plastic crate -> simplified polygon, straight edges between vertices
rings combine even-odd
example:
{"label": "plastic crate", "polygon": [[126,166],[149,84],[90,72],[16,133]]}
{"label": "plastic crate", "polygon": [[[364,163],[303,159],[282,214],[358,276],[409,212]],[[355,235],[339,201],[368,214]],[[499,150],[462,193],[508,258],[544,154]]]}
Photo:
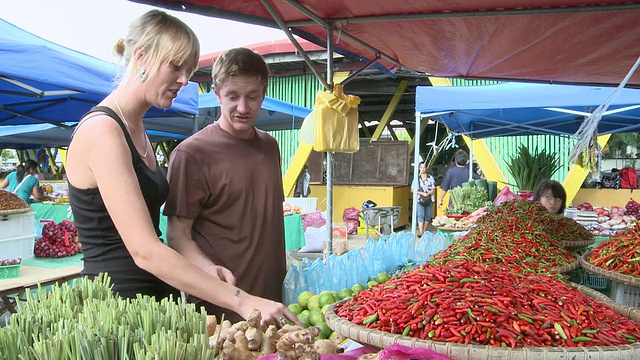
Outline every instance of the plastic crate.
{"label": "plastic crate", "polygon": [[25,236],[21,236],[9,239],[0,239],[0,258],[5,259],[16,259],[20,257],[24,260],[34,257],[35,234]]}
{"label": "plastic crate", "polygon": [[19,277],[20,264],[16,264],[18,265],[12,265],[0,266],[0,280],[15,278]]}
{"label": "plastic crate", "polygon": [[304,214],[312,213],[317,211],[317,198],[294,197],[295,198],[286,198],[283,204],[290,203],[291,207],[295,206],[299,206],[301,209],[301,213]]}
{"label": "plastic crate", "polygon": [[35,235],[35,212],[28,212],[24,213],[7,215],[0,215],[0,241],[4,239],[12,239],[18,237],[30,235]]}
{"label": "plastic crate", "polygon": [[612,284],[610,297],[615,303],[634,308],[640,308],[640,288],[627,285],[619,283],[620,282],[613,281]]}
{"label": "plastic crate", "polygon": [[596,290],[605,290],[608,286],[611,280],[605,278],[593,273],[588,272],[584,273],[577,270],[575,270],[570,273],[570,281],[579,284],[583,285]]}

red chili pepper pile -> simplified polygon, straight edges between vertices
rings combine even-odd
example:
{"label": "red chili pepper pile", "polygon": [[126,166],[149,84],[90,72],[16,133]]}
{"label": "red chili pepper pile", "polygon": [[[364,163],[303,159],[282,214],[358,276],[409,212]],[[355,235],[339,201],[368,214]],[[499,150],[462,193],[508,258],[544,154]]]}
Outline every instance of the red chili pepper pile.
{"label": "red chili pepper pile", "polygon": [[0,210],[15,210],[20,209],[29,208],[28,204],[18,196],[8,191],[0,189]]}
{"label": "red chili pepper pile", "polygon": [[483,217],[475,228],[448,248],[436,254],[429,263],[436,265],[445,263],[449,261],[466,259],[477,264],[493,264],[511,267],[520,272],[542,272],[572,263],[575,259],[573,255],[559,244],[552,232],[564,226],[565,222],[549,212],[538,203],[528,201],[514,200],[503,204]]}
{"label": "red chili pepper pile", "polygon": [[424,266],[368,290],[359,292],[354,298],[336,307],[335,311],[337,315],[354,323],[373,329],[425,339],[465,344],[477,344],[517,348],[529,346],[541,347],[556,346],[572,347],[579,346],[616,346],[635,342],[640,335],[638,324],[616,313],[608,306],[587,297],[552,276],[533,274],[525,275],[516,273],[507,268],[495,266],[479,266],[467,261],[458,261],[442,266]]}
{"label": "red chili pepper pile", "polygon": [[636,225],[610,237],[610,239],[601,243],[593,249],[588,257],[588,261],[593,265],[604,269],[617,272],[626,275],[640,277],[640,222]]}

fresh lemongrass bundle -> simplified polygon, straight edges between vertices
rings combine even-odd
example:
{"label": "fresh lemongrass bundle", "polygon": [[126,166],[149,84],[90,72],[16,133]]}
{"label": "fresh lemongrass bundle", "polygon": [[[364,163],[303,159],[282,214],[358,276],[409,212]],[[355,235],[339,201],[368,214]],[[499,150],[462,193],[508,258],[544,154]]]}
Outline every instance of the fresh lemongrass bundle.
{"label": "fresh lemongrass bundle", "polygon": [[53,286],[49,289],[39,288],[35,291],[27,291],[27,301],[20,304],[19,311],[10,318],[6,327],[0,329],[0,359],[96,359],[214,359],[215,351],[208,345],[206,313],[197,312],[194,304],[184,304],[182,300],[164,299],[159,302],[149,296],[139,296],[135,299],[124,300],[113,295],[109,276],[101,275],[92,280],[86,278],[67,284]]}

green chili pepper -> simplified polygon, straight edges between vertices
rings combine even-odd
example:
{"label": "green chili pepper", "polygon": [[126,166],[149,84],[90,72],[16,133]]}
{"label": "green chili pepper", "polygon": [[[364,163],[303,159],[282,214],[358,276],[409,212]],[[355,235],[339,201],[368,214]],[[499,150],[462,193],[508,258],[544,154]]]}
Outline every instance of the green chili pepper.
{"label": "green chili pepper", "polygon": [[525,315],[521,314],[517,314],[517,317],[526,321],[530,324],[534,324],[534,320],[529,317]]}
{"label": "green chili pepper", "polygon": [[368,317],[363,320],[362,324],[366,325],[369,324],[376,322],[378,319],[378,314],[377,312],[372,315]]}
{"label": "green chili pepper", "polygon": [[474,319],[478,319],[477,318],[475,314],[474,315],[471,309],[469,308],[467,308],[467,312],[469,316],[470,317]]}
{"label": "green chili pepper", "polygon": [[574,343],[583,342],[591,341],[592,339],[586,336],[579,336],[572,339],[572,340]]}
{"label": "green chili pepper", "polygon": [[435,334],[435,330],[431,329],[433,330],[430,330],[428,334],[427,334],[429,338],[432,338]]}
{"label": "green chili pepper", "polygon": [[407,336],[409,333],[411,329],[411,326],[409,325],[407,325],[404,330],[402,334],[403,336]]}
{"label": "green chili pepper", "polygon": [[628,340],[634,342],[635,342],[638,340],[633,336],[622,333],[619,334],[621,335]]}
{"label": "green chili pepper", "polygon": [[563,329],[559,323],[554,323],[554,327],[556,331],[557,331],[559,335],[562,339],[567,340],[568,338],[566,334]]}
{"label": "green chili pepper", "polygon": [[464,278],[460,280],[460,283],[475,282],[473,283],[477,282],[477,280],[472,278]]}
{"label": "green chili pepper", "polygon": [[584,334],[591,334],[598,333],[599,331],[599,329],[583,329],[581,332]]}

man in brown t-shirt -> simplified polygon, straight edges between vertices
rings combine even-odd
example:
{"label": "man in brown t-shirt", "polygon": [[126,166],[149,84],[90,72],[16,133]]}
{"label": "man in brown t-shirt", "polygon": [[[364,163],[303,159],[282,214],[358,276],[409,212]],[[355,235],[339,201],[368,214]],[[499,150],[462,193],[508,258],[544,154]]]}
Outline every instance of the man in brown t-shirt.
{"label": "man in brown t-shirt", "polygon": [[[221,105],[221,114],[217,122],[206,127],[181,143],[172,153],[168,176],[170,189],[164,212],[168,219],[168,244],[194,261],[202,268],[237,286],[250,294],[281,302],[282,298],[282,285],[286,272],[286,264],[282,204],[284,199],[278,143],[272,136],[254,127],[265,95],[268,81],[268,68],[261,56],[248,49],[239,48],[229,50],[216,61],[212,74],[214,91]],[[208,314],[222,315],[233,322],[241,320],[238,315],[203,302]]]}

